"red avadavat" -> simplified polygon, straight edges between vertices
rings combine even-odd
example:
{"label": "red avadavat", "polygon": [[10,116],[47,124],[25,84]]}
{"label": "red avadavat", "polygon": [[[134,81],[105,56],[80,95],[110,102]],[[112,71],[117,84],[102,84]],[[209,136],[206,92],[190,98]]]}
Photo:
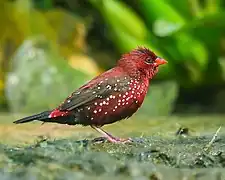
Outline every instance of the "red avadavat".
{"label": "red avadavat", "polygon": [[53,110],[42,112],[38,114],[23,118],[14,122],[16,124],[29,122],[35,120],[45,122],[49,122],[73,125],[80,124],[86,126],[90,125],[93,128],[102,134],[111,142],[117,143],[130,141],[130,139],[123,139],[114,137],[100,128],[101,127],[106,124],[110,124],[120,120],[128,118],[134,114],[142,104],[148,90],[150,81],[157,74],[159,65],[167,63],[167,61],[155,55],[153,52],[146,48],[139,47],[122,56],[115,67],[96,77],[72,93],[63,103]]}

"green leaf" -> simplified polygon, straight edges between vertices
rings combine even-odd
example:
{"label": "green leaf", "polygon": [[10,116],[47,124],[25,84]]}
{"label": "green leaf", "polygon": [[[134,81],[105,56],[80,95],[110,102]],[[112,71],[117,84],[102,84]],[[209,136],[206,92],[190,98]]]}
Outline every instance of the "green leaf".
{"label": "green leaf", "polygon": [[107,24],[114,28],[117,27],[122,31],[129,34],[137,39],[142,40],[143,40],[147,37],[148,31],[144,23],[137,13],[130,8],[125,4],[122,2],[118,0],[106,0],[108,1],[102,0],[103,1],[97,0],[90,0],[90,1],[101,13]]}
{"label": "green leaf", "polygon": [[205,14],[213,14],[224,10],[221,8],[222,6],[222,0],[206,0],[205,3]]}
{"label": "green leaf", "polygon": [[[195,55],[197,59],[198,57],[199,64],[205,65],[206,67],[202,69],[203,74],[202,81],[204,81],[204,84],[215,84],[222,83],[221,78],[222,80],[222,75],[221,66],[218,62],[221,51],[220,49],[220,45],[222,41],[222,37],[224,36],[225,26],[225,13],[223,12],[217,12],[219,13],[207,15],[201,18],[196,19],[192,21],[191,21],[177,32],[176,32],[174,36],[179,37],[180,35],[183,36],[183,34],[192,34],[194,41],[189,41],[190,45],[188,46],[180,46],[181,51],[186,51],[187,55],[191,52],[195,51]],[[195,45],[192,46],[193,43],[194,45],[196,40],[198,40],[198,44],[200,41],[205,47],[206,51],[200,50],[202,49]],[[204,54],[207,53],[207,58],[208,60],[204,63],[203,59],[206,58]],[[200,70],[193,64],[193,68],[196,68],[196,72]],[[189,49],[193,49],[190,52]],[[187,47],[188,48],[183,48],[183,47]],[[194,74],[191,75],[194,76]]]}
{"label": "green leaf", "polygon": [[209,52],[216,51],[216,54],[218,54],[218,48],[214,48],[220,43],[220,40],[224,32],[225,28],[225,22],[224,20],[225,16],[225,12],[218,12],[218,13],[207,15],[201,18],[195,19],[186,24],[177,32],[174,33],[176,34],[180,34],[184,33],[187,34],[191,34],[197,39],[205,43],[209,50],[211,51]]}
{"label": "green leaf", "polygon": [[175,0],[166,0],[166,2],[172,6],[178,13],[182,15],[182,17],[183,17],[187,20],[188,20],[192,19],[193,15],[194,15],[192,11],[191,2],[192,4],[193,0],[189,1],[191,0],[173,1]]}
{"label": "green leaf", "polygon": [[155,22],[159,20],[163,21],[167,21],[169,23],[174,24],[174,26],[179,27],[183,26],[185,23],[185,18],[183,17],[167,2],[163,0],[150,0],[152,1],[146,0],[139,0],[139,6],[146,20],[149,25],[154,25]]}
{"label": "green leaf", "polygon": [[54,3],[53,0],[33,0],[35,7],[36,8],[38,8],[42,10],[48,10],[54,7]]}

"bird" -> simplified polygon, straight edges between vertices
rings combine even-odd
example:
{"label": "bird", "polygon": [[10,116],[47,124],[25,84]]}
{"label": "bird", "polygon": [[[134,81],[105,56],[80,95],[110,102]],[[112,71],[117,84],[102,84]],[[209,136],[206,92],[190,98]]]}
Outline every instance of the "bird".
{"label": "bird", "polygon": [[122,143],[131,142],[132,138],[123,138],[115,137],[101,128],[105,125],[115,123],[115,122],[130,118],[142,105],[148,91],[150,83],[153,78],[158,72],[159,66],[169,62],[158,56],[148,48],[139,46],[126,53],[122,54],[120,58],[114,67],[100,74],[77,89],[60,104],[55,109],[43,111],[43,112],[22,118],[13,122],[13,123],[18,124],[25,123],[37,120],[46,123],[54,123],[72,125],[77,125],[90,126],[101,134],[102,134],[105,139],[112,143]]}

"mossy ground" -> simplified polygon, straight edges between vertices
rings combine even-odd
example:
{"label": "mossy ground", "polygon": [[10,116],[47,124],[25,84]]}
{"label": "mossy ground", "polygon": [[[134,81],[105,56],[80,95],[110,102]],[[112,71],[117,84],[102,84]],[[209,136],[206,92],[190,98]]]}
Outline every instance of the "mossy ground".
{"label": "mossy ground", "polygon": [[[225,131],[223,127],[225,123],[225,117],[212,116],[198,117],[172,117],[150,118],[136,116],[128,120],[104,127],[104,129],[120,137],[131,137],[138,141],[131,144],[117,144],[94,142],[92,140],[100,135],[88,127],[74,127],[52,124],[45,124],[35,123],[19,125],[11,124],[15,117],[9,116],[0,116],[2,122],[0,126],[0,179],[4,180],[13,179],[78,179],[91,179],[95,180],[108,179],[150,179],[154,180],[161,179],[169,180],[192,179],[221,180],[225,178],[225,173],[224,169],[225,165]],[[188,128],[189,132],[185,137],[174,135],[180,126]],[[221,125],[221,129],[215,141],[208,147],[209,143]]]}

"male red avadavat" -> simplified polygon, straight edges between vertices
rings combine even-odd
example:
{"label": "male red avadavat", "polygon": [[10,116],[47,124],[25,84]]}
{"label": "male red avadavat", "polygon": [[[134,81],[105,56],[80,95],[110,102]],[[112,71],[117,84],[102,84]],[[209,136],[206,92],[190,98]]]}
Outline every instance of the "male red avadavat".
{"label": "male red avadavat", "polygon": [[140,47],[122,56],[115,67],[96,77],[72,93],[63,103],[53,110],[46,111],[27,117],[15,121],[16,124],[29,122],[35,120],[45,122],[49,122],[72,125],[80,124],[86,126],[90,125],[93,128],[99,132],[111,142],[117,143],[130,141],[130,139],[123,139],[115,137],[101,129],[103,125],[112,123],[131,117],[141,106],[149,88],[149,84],[152,79],[157,73],[160,65],[167,63],[167,61],[159,57],[147,48]]}

